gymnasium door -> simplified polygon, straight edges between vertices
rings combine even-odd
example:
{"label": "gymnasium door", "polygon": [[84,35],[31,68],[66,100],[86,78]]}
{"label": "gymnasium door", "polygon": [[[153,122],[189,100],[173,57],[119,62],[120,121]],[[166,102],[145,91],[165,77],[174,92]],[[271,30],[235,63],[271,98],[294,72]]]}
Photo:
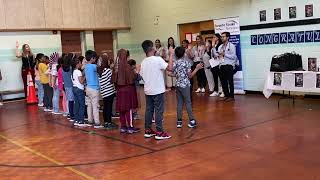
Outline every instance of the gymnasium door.
{"label": "gymnasium door", "polygon": [[81,42],[80,31],[61,31],[61,35],[62,51],[64,53],[74,53],[78,55],[81,55],[82,53],[81,46]]}
{"label": "gymnasium door", "polygon": [[114,57],[113,46],[113,40],[112,31],[93,31],[94,44],[95,50],[96,51],[98,55],[100,55],[104,53],[106,53],[111,57],[113,58]]}

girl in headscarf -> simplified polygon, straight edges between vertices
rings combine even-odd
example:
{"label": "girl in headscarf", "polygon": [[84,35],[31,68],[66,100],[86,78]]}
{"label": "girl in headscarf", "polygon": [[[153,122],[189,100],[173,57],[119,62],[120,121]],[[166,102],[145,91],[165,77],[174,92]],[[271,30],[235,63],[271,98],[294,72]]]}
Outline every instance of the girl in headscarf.
{"label": "girl in headscarf", "polygon": [[120,117],[121,127],[120,132],[123,133],[130,133],[128,134],[136,133],[140,131],[140,129],[134,127],[133,125],[132,110],[138,108],[137,95],[135,89],[135,81],[137,77],[136,73],[134,71],[130,66],[127,61],[128,56],[127,55],[127,50],[121,48],[118,52],[118,63],[112,76],[113,81],[116,85],[117,95],[116,108],[117,112],[120,112]]}

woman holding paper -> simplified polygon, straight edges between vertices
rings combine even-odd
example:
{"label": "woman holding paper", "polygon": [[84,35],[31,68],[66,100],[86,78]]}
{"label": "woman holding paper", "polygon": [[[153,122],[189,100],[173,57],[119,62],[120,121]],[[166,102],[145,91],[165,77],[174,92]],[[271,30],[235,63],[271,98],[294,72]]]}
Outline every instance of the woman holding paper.
{"label": "woman holding paper", "polygon": [[[214,97],[219,96],[219,84],[220,75],[220,71],[219,67],[220,61],[218,58],[214,58],[214,52],[217,52],[219,47],[222,43],[221,37],[218,33],[213,36],[213,47],[211,51],[212,59],[210,61],[211,67],[211,71],[213,76],[214,82],[214,92],[209,96]],[[222,98],[225,96],[223,92],[220,95]]]}
{"label": "woman holding paper", "polygon": [[208,82],[209,90],[210,93],[213,93],[214,89],[214,82],[213,75],[211,71],[211,66],[209,61],[211,58],[212,42],[213,41],[209,40],[206,43],[206,47],[205,52],[203,57],[204,69],[206,77]]}

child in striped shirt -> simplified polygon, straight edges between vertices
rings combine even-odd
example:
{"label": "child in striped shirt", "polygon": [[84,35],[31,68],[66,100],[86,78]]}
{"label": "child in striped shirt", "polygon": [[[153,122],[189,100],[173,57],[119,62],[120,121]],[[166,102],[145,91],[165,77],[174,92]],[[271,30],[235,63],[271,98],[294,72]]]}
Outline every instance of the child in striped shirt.
{"label": "child in striped shirt", "polygon": [[112,70],[110,68],[111,60],[108,56],[105,52],[102,56],[101,65],[98,70],[99,75],[100,91],[103,98],[103,104],[104,102],[103,109],[104,127],[108,130],[118,129],[118,125],[112,122],[112,108],[114,97],[115,99],[116,91],[114,85],[111,81],[112,74]]}

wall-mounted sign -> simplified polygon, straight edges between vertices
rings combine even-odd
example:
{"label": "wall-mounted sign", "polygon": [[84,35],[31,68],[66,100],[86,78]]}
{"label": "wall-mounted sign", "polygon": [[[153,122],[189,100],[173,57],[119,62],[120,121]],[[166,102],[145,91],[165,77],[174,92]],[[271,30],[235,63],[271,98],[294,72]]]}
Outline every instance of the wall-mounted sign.
{"label": "wall-mounted sign", "polygon": [[278,44],[297,43],[303,43],[320,42],[320,30],[315,30],[313,31],[307,31],[289,32],[273,33],[265,34],[251,35],[251,45],[261,45]]}

